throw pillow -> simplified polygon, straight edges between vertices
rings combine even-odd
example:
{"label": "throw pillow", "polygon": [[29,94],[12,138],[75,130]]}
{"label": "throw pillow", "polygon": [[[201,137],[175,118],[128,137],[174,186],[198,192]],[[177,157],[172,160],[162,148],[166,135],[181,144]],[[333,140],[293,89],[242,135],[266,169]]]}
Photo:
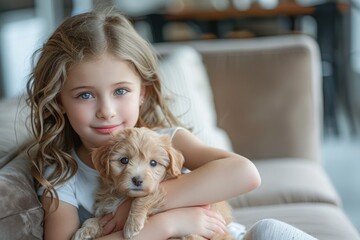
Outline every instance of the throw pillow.
{"label": "throw pillow", "polygon": [[202,61],[201,55],[197,51],[190,47],[181,46],[164,55],[160,62],[160,75],[162,79],[163,92],[170,100],[170,109],[185,125],[185,127],[190,127],[193,133],[201,139],[205,143],[211,146],[231,151],[232,149],[231,143],[227,134],[224,130],[217,127],[217,122],[215,109],[212,91],[205,67]]}

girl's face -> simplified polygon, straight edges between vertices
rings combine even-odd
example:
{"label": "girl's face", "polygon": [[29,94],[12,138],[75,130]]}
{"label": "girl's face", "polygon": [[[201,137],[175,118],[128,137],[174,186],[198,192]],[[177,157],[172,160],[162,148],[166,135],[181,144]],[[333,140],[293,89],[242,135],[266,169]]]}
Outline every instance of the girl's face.
{"label": "girl's face", "polygon": [[79,136],[83,144],[87,148],[98,147],[107,142],[111,137],[111,132],[129,127],[134,127],[137,122],[139,115],[139,109],[144,97],[145,91],[141,78],[127,62],[114,57],[107,53],[94,60],[82,63],[73,67],[69,72],[67,79],[60,95],[61,106],[63,111],[67,116],[72,127]]}

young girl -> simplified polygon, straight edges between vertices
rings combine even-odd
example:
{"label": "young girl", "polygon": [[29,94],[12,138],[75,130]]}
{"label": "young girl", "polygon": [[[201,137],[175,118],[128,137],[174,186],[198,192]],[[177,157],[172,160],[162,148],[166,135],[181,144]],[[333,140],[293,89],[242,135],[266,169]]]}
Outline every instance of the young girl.
{"label": "young girl", "polygon": [[[114,11],[107,12],[89,12],[69,18],[62,23],[38,52],[37,61],[27,85],[28,101],[31,108],[32,130],[35,136],[36,154],[29,154],[33,164],[32,173],[38,184],[42,202],[45,211],[44,226],[44,239],[70,239],[83,221],[91,216],[93,212],[92,208],[99,175],[94,169],[90,153],[91,149],[106,143],[111,137],[111,133],[128,127],[136,127],[161,128],[163,132],[172,136],[172,144],[185,156],[185,167],[193,171],[178,178],[161,183],[167,193],[165,205],[160,213],[150,217],[145,226],[136,239],[156,240],[182,236],[194,233],[210,239],[214,234],[227,232],[227,227],[220,215],[207,209],[206,204],[219,201],[253,190],[259,186],[260,178],[257,170],[249,160],[236,154],[206,146],[188,131],[183,128],[176,128],[181,125],[169,110],[161,94],[161,88],[157,70],[157,60],[147,42],[138,35],[128,21],[120,14]],[[105,224],[104,235],[101,239],[123,239],[121,231],[129,210],[130,200],[120,206],[114,216],[109,215],[102,218]]]}

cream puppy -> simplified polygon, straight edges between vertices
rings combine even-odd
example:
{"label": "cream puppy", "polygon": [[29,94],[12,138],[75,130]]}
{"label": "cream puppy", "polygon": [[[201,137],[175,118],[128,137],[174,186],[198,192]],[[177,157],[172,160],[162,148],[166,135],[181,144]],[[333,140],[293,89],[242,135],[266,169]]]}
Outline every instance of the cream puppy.
{"label": "cream puppy", "polygon": [[[115,134],[110,143],[94,150],[92,155],[95,168],[99,171],[101,178],[101,183],[97,193],[95,205],[95,217],[86,220],[81,228],[77,231],[73,237],[74,240],[78,240],[95,238],[101,236],[103,226],[100,222],[101,217],[109,213],[114,213],[119,205],[128,198],[133,198],[130,212],[124,227],[124,238],[131,238],[136,236],[143,227],[149,215],[156,213],[164,203],[165,191],[158,185],[161,181],[181,175],[184,159],[181,153],[172,147],[170,137],[166,135],[161,135],[147,128],[127,128]],[[228,204],[222,202],[211,206],[211,208],[222,213],[228,224],[231,220],[231,210]],[[181,239],[205,239],[199,236],[190,235]],[[230,235],[213,238],[216,239],[233,239]]]}

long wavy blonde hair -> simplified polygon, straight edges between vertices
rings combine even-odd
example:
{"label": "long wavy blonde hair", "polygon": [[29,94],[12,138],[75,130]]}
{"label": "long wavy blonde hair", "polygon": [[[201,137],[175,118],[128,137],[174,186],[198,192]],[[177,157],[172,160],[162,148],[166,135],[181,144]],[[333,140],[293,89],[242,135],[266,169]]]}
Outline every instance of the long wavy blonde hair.
{"label": "long wavy blonde hair", "polygon": [[[129,21],[120,13],[115,10],[110,11],[90,12],[74,16],[67,19],[60,25],[41,48],[35,52],[33,58],[35,63],[27,85],[27,102],[31,110],[31,129],[35,137],[34,142],[28,152],[32,162],[32,172],[38,187],[43,186],[45,190],[42,196],[51,196],[51,201],[55,200],[57,208],[59,202],[54,187],[65,182],[77,172],[77,164],[70,154],[70,150],[81,144],[79,137],[72,128],[66,116],[62,112],[58,104],[59,95],[66,80],[69,69],[75,64],[95,58],[100,55],[108,52],[121,59],[129,62],[136,70],[141,77],[146,89],[145,103],[141,106],[137,126],[145,126],[151,128],[181,125],[169,110],[161,94],[161,87],[157,67],[158,62],[156,56],[147,42],[139,36]],[[44,168],[50,165],[54,167],[53,173],[49,176],[43,176]],[[30,154],[34,149],[36,149],[35,154]]]}

